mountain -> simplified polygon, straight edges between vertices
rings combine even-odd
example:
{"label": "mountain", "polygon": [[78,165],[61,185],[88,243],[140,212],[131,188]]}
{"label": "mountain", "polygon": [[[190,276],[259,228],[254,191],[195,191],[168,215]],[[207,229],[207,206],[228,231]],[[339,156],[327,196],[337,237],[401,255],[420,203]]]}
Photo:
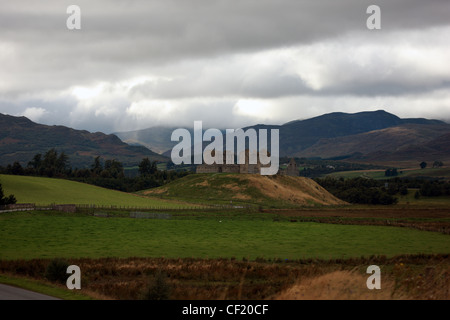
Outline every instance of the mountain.
{"label": "mountain", "polygon": [[[383,156],[389,154],[392,159],[403,159],[413,155],[420,157],[426,156],[427,149],[426,144],[442,135],[450,132],[450,125],[438,120],[432,120],[420,118],[409,118],[403,119],[384,110],[350,113],[335,112],[304,120],[296,120],[280,125],[270,125],[260,124],[243,128],[245,130],[252,128],[256,130],[263,129],[280,129],[280,156],[286,156],[332,158],[343,158],[383,160]],[[171,132],[176,128],[165,128],[157,127],[144,130],[121,133],[116,134],[125,141],[147,146],[152,149],[157,150],[166,156],[170,156],[170,151],[177,142],[170,142]]]}
{"label": "mountain", "polygon": [[397,149],[389,149],[385,148],[372,152],[354,157],[356,159],[366,162],[379,162],[402,161],[409,161],[414,160],[418,163],[425,160],[431,162],[438,160],[446,162],[450,161],[450,133],[446,133],[429,141],[418,143],[407,144]]}
{"label": "mountain", "polygon": [[[382,110],[371,112],[361,112],[352,114],[342,113],[331,113],[305,120],[289,122],[280,127],[280,154],[290,156],[297,155],[301,155],[301,152],[313,146],[323,139],[331,139],[341,137],[352,136],[373,131],[380,130],[401,125],[411,124],[415,124],[419,126],[432,125],[443,125],[450,126],[441,121],[436,120],[418,119],[403,119]],[[319,153],[310,156],[321,157],[325,157]],[[351,152],[360,152],[357,148]],[[378,143],[374,139],[372,143]]]}
{"label": "mountain", "polygon": [[[301,157],[313,157],[332,158],[349,156],[355,153],[359,153],[359,156],[381,151],[385,151],[391,153],[405,153],[408,146],[426,144],[438,137],[450,131],[450,125],[436,123],[438,124],[405,124],[378,130],[371,131],[358,134],[332,138],[321,139],[313,145],[297,153],[296,156]],[[411,156],[411,153],[406,156]]]}
{"label": "mountain", "polygon": [[168,159],[142,146],[131,146],[123,142],[116,136],[112,134],[108,135],[100,132],[92,133],[82,130],[77,130],[63,126],[49,126],[35,123],[24,117],[16,117],[8,115],[0,114],[0,165],[5,165],[13,162],[18,161],[25,165],[32,159],[35,154],[39,153],[43,154],[53,147],[59,152],[65,152],[69,157],[71,166],[80,168],[91,165],[94,157],[100,156],[104,159],[115,159],[121,162],[126,166],[133,166],[138,164],[143,158],[148,157],[153,161],[167,161]]}
{"label": "mountain", "polygon": [[[438,120],[415,118],[403,119],[382,110],[372,112],[346,113],[335,112],[304,120],[296,120],[280,125],[270,125],[260,124],[242,129],[280,129],[280,156],[316,158],[337,158],[368,162],[398,161],[423,159],[429,161],[450,159],[450,125]],[[169,161],[171,150],[178,142],[171,142],[171,134],[177,128],[157,127],[141,130],[106,135],[100,132],[92,133],[61,126],[48,126],[35,123],[24,117],[16,117],[0,114],[0,166],[19,161],[25,164],[37,153],[44,153],[54,147],[60,152],[64,151],[70,158],[72,167],[84,167],[91,164],[93,157],[101,155],[105,159],[116,159],[128,166],[134,166],[145,157],[149,157],[152,161]],[[205,141],[204,146],[210,143]],[[150,150],[156,150],[158,154]]]}

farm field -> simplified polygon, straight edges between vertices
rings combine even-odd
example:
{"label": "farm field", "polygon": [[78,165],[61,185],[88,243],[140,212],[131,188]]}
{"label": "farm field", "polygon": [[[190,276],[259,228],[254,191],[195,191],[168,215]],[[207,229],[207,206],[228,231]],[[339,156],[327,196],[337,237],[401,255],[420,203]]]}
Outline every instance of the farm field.
{"label": "farm field", "polygon": [[274,220],[270,218],[257,218],[257,214],[244,218],[237,219],[216,214],[202,217],[197,216],[166,219],[107,218],[84,215],[37,212],[3,213],[0,218],[0,259],[67,258],[139,257],[198,258],[243,258],[254,260],[258,258],[273,259],[298,259],[311,258],[330,259],[380,255],[392,256],[402,254],[437,253],[450,253],[450,236],[440,233],[388,226],[334,224],[309,222],[294,223],[289,220]]}
{"label": "farm field", "polygon": [[[252,179],[245,179],[242,186],[237,183],[242,177],[219,175],[200,180],[198,176],[178,181],[167,188],[162,188],[150,198],[108,190],[64,180],[5,176],[0,177],[6,194],[13,193],[23,202],[47,203],[58,195],[60,203],[73,203],[77,197],[103,205],[135,206],[142,201],[142,206],[161,206],[163,218],[144,219],[130,218],[130,210],[122,209],[82,210],[76,213],[65,213],[54,211],[9,212],[0,214],[0,281],[38,288],[59,288],[63,299],[145,299],[145,290],[158,274],[164,275],[164,284],[171,288],[169,299],[413,299],[448,299],[450,264],[450,222],[448,198],[413,198],[413,189],[395,205],[385,206],[350,205],[338,202],[333,205],[319,205],[304,200],[309,198],[334,202],[334,198],[320,189],[295,183],[288,178],[279,180],[258,180],[266,183],[263,187],[255,188]],[[83,271],[83,297],[69,297],[64,295],[64,286],[48,281],[44,275],[47,266],[56,258],[61,258],[80,266]],[[242,203],[262,204],[254,208],[202,209],[175,210],[193,196],[197,196],[195,203],[213,204],[217,199],[235,195],[241,198],[248,196]],[[379,292],[367,292],[365,268],[372,264],[380,265],[383,271],[383,290]],[[275,186],[290,189],[293,185],[299,194],[292,198],[281,201],[263,197],[264,193]],[[196,194],[193,190],[218,181],[218,187],[206,194],[207,188]],[[161,190],[165,199],[158,198]]]}
{"label": "farm field", "polygon": [[0,183],[2,184],[5,194],[14,194],[19,203],[34,203],[37,205],[62,204],[79,204],[116,206],[147,207],[179,208],[188,206],[187,204],[175,201],[163,200],[156,198],[141,196],[103,188],[87,184],[61,179],[24,176],[0,175]]}

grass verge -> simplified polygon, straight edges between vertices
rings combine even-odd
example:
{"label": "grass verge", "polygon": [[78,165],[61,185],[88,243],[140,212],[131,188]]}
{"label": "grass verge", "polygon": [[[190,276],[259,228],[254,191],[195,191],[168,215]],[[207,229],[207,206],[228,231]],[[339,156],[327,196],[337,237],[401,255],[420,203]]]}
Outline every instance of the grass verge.
{"label": "grass verge", "polygon": [[0,274],[0,283],[21,288],[65,300],[90,300],[94,299],[91,296],[59,286],[39,280],[30,279],[30,278],[19,277],[15,275],[5,274]]}

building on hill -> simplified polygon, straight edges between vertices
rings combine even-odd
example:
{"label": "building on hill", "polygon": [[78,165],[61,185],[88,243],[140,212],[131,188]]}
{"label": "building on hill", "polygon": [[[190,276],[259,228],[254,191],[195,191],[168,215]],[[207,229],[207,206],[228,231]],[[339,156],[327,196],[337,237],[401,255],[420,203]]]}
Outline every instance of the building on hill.
{"label": "building on hill", "polygon": [[[249,150],[245,150],[245,164],[226,164],[226,150],[223,154],[223,164],[212,164],[210,165],[206,164],[198,165],[196,169],[196,173],[240,173],[261,174],[261,167],[266,167],[270,166],[261,164],[258,156],[256,154],[257,160],[257,164],[250,164],[249,161],[250,157]],[[212,156],[216,155],[215,154],[213,149]]]}
{"label": "building on hill", "polygon": [[295,176],[299,176],[299,170],[296,163],[294,158],[291,158],[290,162],[289,163],[285,169],[280,169],[279,172],[280,175]]}
{"label": "building on hill", "polygon": [[[206,164],[198,165],[196,169],[196,173],[223,173],[260,174],[262,167],[268,167],[271,165],[264,165],[260,163],[259,157],[257,157],[257,164],[250,164],[249,157],[250,159],[249,150],[245,150],[245,164],[226,164],[226,152],[224,152],[223,157],[223,164],[212,164],[210,165]],[[282,175],[295,176],[299,176],[299,171],[296,163],[293,157],[287,166],[287,168],[278,170],[278,174]],[[213,150],[212,156],[214,156],[214,152]]]}

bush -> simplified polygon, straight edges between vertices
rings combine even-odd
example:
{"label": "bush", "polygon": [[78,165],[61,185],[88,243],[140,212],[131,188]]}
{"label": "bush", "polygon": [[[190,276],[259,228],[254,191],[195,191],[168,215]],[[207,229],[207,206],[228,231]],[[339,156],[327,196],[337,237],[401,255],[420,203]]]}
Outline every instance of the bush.
{"label": "bush", "polygon": [[14,195],[5,196],[3,190],[1,183],[0,186],[0,205],[4,205],[15,204],[17,201]]}
{"label": "bush", "polygon": [[159,270],[150,281],[148,285],[143,294],[143,300],[168,300],[170,295],[171,288],[167,281],[167,276]]}
{"label": "bush", "polygon": [[46,269],[45,276],[47,279],[53,282],[57,282],[63,284],[65,284],[69,276],[67,273],[67,268],[69,267],[69,263],[66,261],[62,259],[53,259],[49,264]]}

